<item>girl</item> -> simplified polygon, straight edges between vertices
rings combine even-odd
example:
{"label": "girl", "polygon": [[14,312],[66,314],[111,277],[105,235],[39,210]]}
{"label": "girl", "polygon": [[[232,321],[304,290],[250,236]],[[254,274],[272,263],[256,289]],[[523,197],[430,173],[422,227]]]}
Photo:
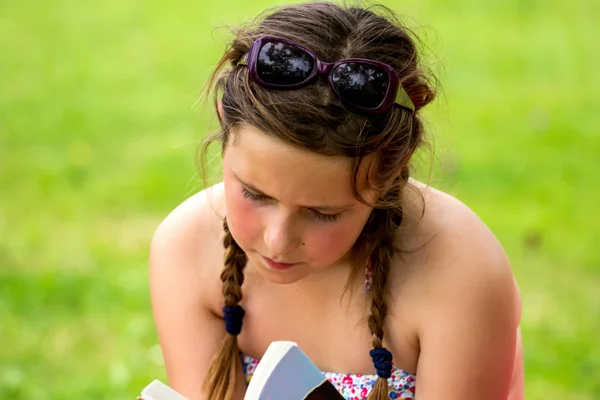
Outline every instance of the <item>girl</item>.
{"label": "girl", "polygon": [[410,179],[408,163],[424,141],[421,109],[433,100],[434,93],[420,67],[412,34],[384,7],[365,8],[318,2],[272,9],[253,25],[239,31],[221,59],[209,83],[215,83],[215,103],[222,129],[208,140],[222,143],[223,182],[202,191],[176,208],[157,229],[151,247],[150,274],[154,315],[170,385],[191,400],[241,400],[256,364],[272,340],[295,340],[347,399],[492,400],[523,399],[523,375],[519,326],[521,299],[506,255],[493,235],[471,210],[453,197]]}

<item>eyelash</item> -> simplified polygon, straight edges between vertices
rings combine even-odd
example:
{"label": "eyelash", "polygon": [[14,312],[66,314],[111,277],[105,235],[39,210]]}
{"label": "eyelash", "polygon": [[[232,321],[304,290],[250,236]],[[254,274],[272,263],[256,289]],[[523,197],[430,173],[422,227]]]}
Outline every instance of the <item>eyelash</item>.
{"label": "eyelash", "polygon": [[[314,217],[315,217],[321,221],[326,222],[335,222],[340,218],[341,213],[335,214],[326,214],[320,213],[314,210],[310,210]],[[256,202],[264,201],[268,200],[263,196],[253,193],[244,187],[242,187],[242,193],[245,198],[251,201]]]}

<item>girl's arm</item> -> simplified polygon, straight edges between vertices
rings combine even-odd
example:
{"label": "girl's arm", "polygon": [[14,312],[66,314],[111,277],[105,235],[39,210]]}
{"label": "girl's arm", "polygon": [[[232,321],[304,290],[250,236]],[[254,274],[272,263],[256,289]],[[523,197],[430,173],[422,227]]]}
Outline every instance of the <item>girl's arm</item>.
{"label": "girl's arm", "polygon": [[426,291],[429,299],[426,304],[425,314],[419,334],[421,352],[418,360],[416,394],[418,400],[444,399],[449,400],[470,399],[507,400],[510,391],[513,399],[521,398],[522,393],[515,393],[514,368],[519,368],[517,345],[519,332],[518,327],[520,315],[520,297],[507,259],[503,251],[491,234],[482,232],[468,232],[461,238],[456,236],[447,242],[451,244],[444,262],[432,267]]}
{"label": "girl's arm", "polygon": [[[219,221],[211,221],[216,217],[207,203],[205,194],[202,192],[184,203],[171,213],[156,231],[152,242],[150,254],[150,281],[152,304],[156,327],[165,362],[169,385],[190,400],[202,400],[201,387],[211,359],[221,344],[225,333],[224,322],[209,308],[211,293],[220,292],[220,283],[214,263],[207,262],[206,252],[209,246],[219,245],[218,238],[220,234],[212,229],[219,226]],[[236,399],[242,400],[246,387],[240,362],[239,380],[236,384]]]}

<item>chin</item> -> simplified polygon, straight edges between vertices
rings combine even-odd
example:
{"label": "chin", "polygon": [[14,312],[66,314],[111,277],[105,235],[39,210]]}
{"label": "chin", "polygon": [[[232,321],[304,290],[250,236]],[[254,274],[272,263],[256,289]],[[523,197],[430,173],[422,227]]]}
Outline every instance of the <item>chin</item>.
{"label": "chin", "polygon": [[278,273],[275,270],[275,273],[265,273],[265,271],[259,271],[259,273],[263,278],[273,283],[281,285],[287,285],[295,283],[303,279],[307,275],[299,276],[295,276],[297,275],[292,276],[291,274],[284,276],[284,274]]}

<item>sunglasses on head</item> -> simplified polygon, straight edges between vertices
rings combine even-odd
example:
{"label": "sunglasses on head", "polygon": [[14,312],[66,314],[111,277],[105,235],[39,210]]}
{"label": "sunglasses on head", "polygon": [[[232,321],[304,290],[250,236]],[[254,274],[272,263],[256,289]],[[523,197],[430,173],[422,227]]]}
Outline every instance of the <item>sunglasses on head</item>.
{"label": "sunglasses on head", "polygon": [[340,100],[361,111],[376,114],[385,112],[394,104],[400,105],[414,113],[415,108],[410,98],[400,83],[398,76],[393,68],[387,64],[372,60],[359,58],[353,58],[341,60],[334,63],[329,63],[319,60],[313,52],[298,44],[286,39],[273,36],[263,36],[254,42],[239,64],[248,66],[251,79],[260,86],[270,89],[295,89],[306,85],[321,76],[326,76],[333,91],[339,96]]}

